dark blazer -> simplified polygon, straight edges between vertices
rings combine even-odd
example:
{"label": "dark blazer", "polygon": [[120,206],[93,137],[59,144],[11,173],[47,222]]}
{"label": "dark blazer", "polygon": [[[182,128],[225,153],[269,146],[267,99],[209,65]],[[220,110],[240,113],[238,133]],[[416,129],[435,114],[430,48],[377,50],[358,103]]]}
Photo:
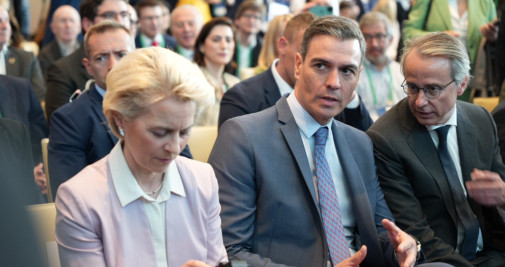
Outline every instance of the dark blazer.
{"label": "dark blazer", "polygon": [[12,46],[9,46],[6,55],[5,59],[6,67],[6,74],[12,76],[28,79],[31,83],[36,94],[36,96],[39,101],[43,101],[46,93],[46,88],[45,84],[38,60],[33,53],[18,49]]}
{"label": "dark blazer", "polygon": [[[18,121],[0,117],[0,183],[10,185],[10,187],[1,187],[3,192],[2,197],[6,194],[13,193],[17,196],[22,196],[20,199],[20,209],[22,205],[43,203],[43,197],[34,180],[33,169],[33,163],[31,155],[31,148],[29,140],[29,134],[24,124]],[[2,215],[5,221],[10,221],[12,218]],[[13,201],[11,199],[5,201]]]}
{"label": "dark blazer", "polygon": [[[31,142],[32,156],[33,162],[37,164],[42,162],[42,158],[41,139],[47,137],[48,133],[47,124],[40,104],[37,99],[29,81],[25,79],[18,78],[4,75],[0,75],[0,110],[3,117],[22,122],[28,130]],[[31,168],[33,171],[33,166]]]}
{"label": "dark blazer", "polygon": [[[269,69],[249,79],[243,81],[237,84],[225,93],[221,101],[219,119],[218,125],[220,126],[228,119],[238,116],[257,112],[272,106],[281,98],[279,88],[274,78],[270,67]],[[361,130],[366,131],[372,125],[373,121],[364,105],[360,103],[360,107],[355,109],[346,109],[335,117],[335,119]]]}
{"label": "dark blazer", "polygon": [[[321,219],[314,181],[299,130],[287,103],[286,97],[282,97],[275,106],[260,112],[231,119],[223,123],[208,162],[213,166],[219,185],[223,238],[230,259],[247,260],[249,266],[275,266],[276,263],[294,266],[325,266],[329,258],[327,245]],[[382,194],[376,175],[371,141],[363,132],[335,120],[332,127],[335,145],[346,180],[351,192],[353,209],[356,222],[356,237],[357,245],[365,244],[368,249],[366,258],[360,266],[393,266],[393,250],[387,239],[387,231],[382,227],[381,220],[392,217]]]}
{"label": "dark blazer", "polygon": [[47,89],[45,109],[47,118],[50,121],[52,113],[58,108],[69,102],[70,96],[78,89],[84,90],[86,82],[91,78],[81,60],[85,57],[84,46],[81,47],[69,55],[58,60],[51,64],[47,70]]}
{"label": "dark blazer", "polygon": [[497,105],[493,111],[492,110],[492,115],[496,125],[499,142],[500,151],[502,159],[502,160],[505,164],[505,101],[501,101],[498,106]]}
{"label": "dark blazer", "polygon": [[[377,120],[367,132],[373,142],[378,175],[384,194],[399,227],[417,238],[421,243],[428,261],[446,262],[458,266],[474,266],[453,250],[457,243],[457,216],[447,179],[435,146],[426,127],[418,123],[410,111],[406,98]],[[497,132],[491,115],[481,107],[464,102],[457,101],[457,134],[462,173],[464,181],[471,180],[470,174],[474,168],[496,172],[503,178],[505,177],[505,167],[502,162],[499,152]],[[505,226],[495,207],[485,207],[476,203],[472,198],[468,198],[469,203],[479,220],[484,242],[484,251],[491,249],[504,251],[505,246]]]}
{"label": "dark blazer", "polygon": [[[176,52],[177,43],[174,37],[171,36],[166,34],[163,34],[164,41],[165,45],[165,48],[167,48],[175,52]],[[135,47],[138,48],[143,48],[143,47],[140,40],[140,34],[137,34],[136,38],[135,36]],[[150,47],[150,45],[148,46],[143,46],[146,47]]]}
{"label": "dark blazer", "polygon": [[[44,78],[44,80],[47,80],[47,68],[54,62],[63,57],[63,56],[57,41],[55,39],[46,45],[42,48],[38,55],[38,58],[40,65]],[[80,46],[83,46],[83,41],[78,39],[77,42],[79,42]]]}
{"label": "dark blazer", "polygon": [[[66,181],[75,175],[85,167],[108,155],[118,140],[112,133],[108,125],[102,106],[103,98],[98,92],[93,84],[89,90],[81,94],[76,100],[63,106],[54,112],[50,123],[49,144],[48,148],[49,158],[48,158],[52,192],[55,198],[59,186]],[[180,155],[192,158],[187,146]]]}

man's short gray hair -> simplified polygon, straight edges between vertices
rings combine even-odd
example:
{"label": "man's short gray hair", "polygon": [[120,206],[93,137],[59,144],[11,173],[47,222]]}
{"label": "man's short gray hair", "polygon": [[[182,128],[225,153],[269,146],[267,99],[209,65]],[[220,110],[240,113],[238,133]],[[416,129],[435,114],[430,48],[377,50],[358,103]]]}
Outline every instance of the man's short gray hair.
{"label": "man's short gray hair", "polygon": [[362,16],[359,23],[360,29],[361,29],[365,26],[377,25],[375,24],[380,23],[382,23],[385,27],[387,36],[392,36],[393,34],[393,30],[391,22],[387,16],[382,13],[376,11],[372,11],[367,13]]}
{"label": "man's short gray hair", "polygon": [[426,35],[409,40],[405,45],[401,59],[401,68],[404,75],[405,60],[411,52],[416,52],[425,57],[441,57],[449,59],[452,67],[451,72],[452,77],[459,86],[464,81],[466,77],[470,77],[470,62],[468,54],[464,44],[458,39],[445,33],[428,33]]}

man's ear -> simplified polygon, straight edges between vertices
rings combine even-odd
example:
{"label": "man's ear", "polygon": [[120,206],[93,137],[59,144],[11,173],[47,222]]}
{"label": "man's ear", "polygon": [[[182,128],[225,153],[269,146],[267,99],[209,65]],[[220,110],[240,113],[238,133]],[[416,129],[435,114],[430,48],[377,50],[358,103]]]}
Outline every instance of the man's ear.
{"label": "man's ear", "polygon": [[85,58],[82,59],[82,62],[85,67],[87,71],[90,76],[93,76],[92,70],[90,64],[89,59],[85,57]]}
{"label": "man's ear", "polygon": [[466,76],[462,83],[459,85],[457,93],[458,93],[458,96],[461,96],[463,94],[467,87],[469,82],[469,78],[470,77]]}
{"label": "man's ear", "polygon": [[303,65],[303,61],[302,57],[300,53],[297,53],[295,57],[295,66],[294,75],[296,80],[299,80],[300,75],[302,66]]}
{"label": "man's ear", "polygon": [[276,47],[279,54],[280,55],[284,55],[286,49],[289,44],[289,42],[285,36],[281,36],[277,42],[276,43]]}
{"label": "man's ear", "polygon": [[94,22],[87,18],[83,18],[82,21],[82,27],[85,32],[87,32],[91,26],[93,26]]}

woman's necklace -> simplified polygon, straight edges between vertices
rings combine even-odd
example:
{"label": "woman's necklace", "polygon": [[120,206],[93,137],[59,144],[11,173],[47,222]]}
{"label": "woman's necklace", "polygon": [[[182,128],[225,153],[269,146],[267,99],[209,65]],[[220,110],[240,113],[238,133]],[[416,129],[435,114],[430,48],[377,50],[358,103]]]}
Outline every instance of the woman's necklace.
{"label": "woman's necklace", "polygon": [[146,193],[148,195],[154,195],[161,189],[163,185],[164,177],[163,177],[159,186],[158,187],[158,188],[151,192],[148,192],[144,191],[144,193]]}

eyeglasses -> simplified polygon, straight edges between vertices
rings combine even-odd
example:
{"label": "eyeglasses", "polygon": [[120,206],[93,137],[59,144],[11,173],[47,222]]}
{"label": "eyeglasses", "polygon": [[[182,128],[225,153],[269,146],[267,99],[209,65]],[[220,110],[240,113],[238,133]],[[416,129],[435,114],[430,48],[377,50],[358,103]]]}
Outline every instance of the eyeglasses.
{"label": "eyeglasses", "polygon": [[406,79],[401,85],[405,93],[409,96],[414,96],[418,94],[420,89],[421,91],[422,89],[425,95],[428,99],[434,99],[440,96],[442,90],[443,90],[452,83],[456,81],[455,80],[454,78],[453,80],[444,86],[430,85],[428,85],[423,88],[418,87],[414,84],[406,83]]}
{"label": "eyeglasses", "polygon": [[385,41],[388,36],[387,34],[379,34],[381,33],[373,35],[369,34],[363,34],[364,38],[366,42],[373,41],[371,40],[375,39],[380,42]]}
{"label": "eyeglasses", "polygon": [[256,20],[260,20],[261,18],[262,17],[258,15],[248,14],[244,14],[241,16],[247,19],[251,19],[252,18]]}
{"label": "eyeglasses", "polygon": [[122,19],[130,18],[129,17],[129,13],[126,11],[125,11],[118,13],[111,11],[110,12],[106,12],[101,14],[98,14],[97,17],[100,17],[107,20],[115,20],[118,16]]}

